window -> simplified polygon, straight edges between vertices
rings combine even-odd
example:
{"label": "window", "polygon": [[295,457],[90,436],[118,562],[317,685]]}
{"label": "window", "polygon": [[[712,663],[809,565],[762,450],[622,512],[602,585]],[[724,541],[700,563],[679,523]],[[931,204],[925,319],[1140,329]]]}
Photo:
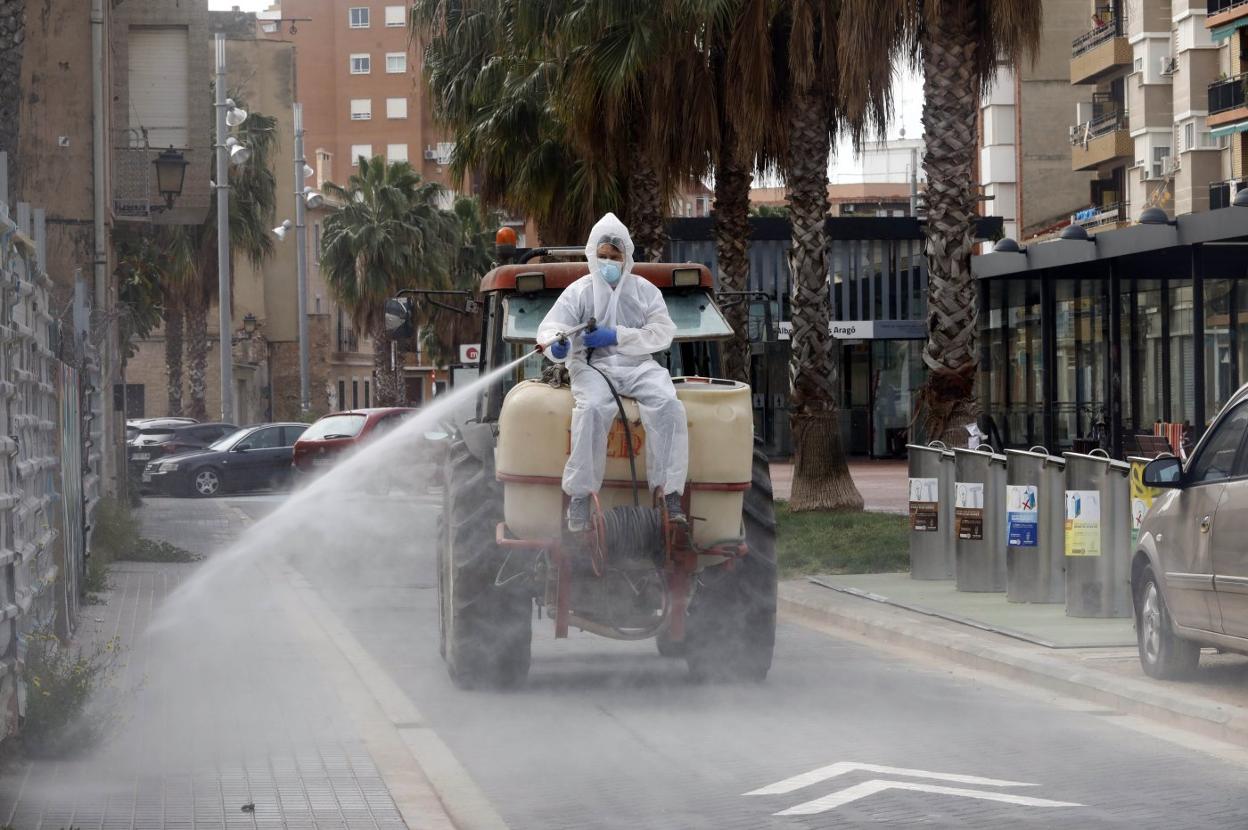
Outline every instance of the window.
{"label": "window", "polygon": [[396,6],[387,5],[384,10],[385,18],[385,26],[390,27],[402,27],[406,25],[405,7],[400,5]]}
{"label": "window", "polygon": [[373,158],[372,144],[360,144],[358,145],[351,145],[351,152],[352,166],[357,167],[361,156],[367,159]]}
{"label": "window", "polygon": [[1190,150],[1195,148],[1195,122],[1189,122],[1184,125],[1184,137],[1183,150]]}
{"label": "window", "polygon": [[386,53],[386,72],[390,74],[398,74],[406,72],[406,54],[401,52],[399,53]]}
{"label": "window", "polygon": [[1192,483],[1204,483],[1222,480],[1232,476],[1241,442],[1248,427],[1248,404],[1240,404],[1225,418],[1220,422],[1193,464],[1189,478]]}
{"label": "window", "polygon": [[371,120],[371,99],[351,99],[350,104],[350,114],[352,120]]}
{"label": "window", "polygon": [[365,408],[371,407],[370,394],[370,381],[366,380],[364,382],[364,404]]}
{"label": "window", "polygon": [[341,408],[345,407],[345,399],[346,395],[345,388],[345,380],[339,380],[337,386],[337,398],[335,402],[335,408]]}
{"label": "window", "polygon": [[308,428],[307,426],[287,426],[283,428],[283,446],[292,446]]}
{"label": "window", "polygon": [[131,146],[171,147],[186,148],[190,146],[190,106],[186,92],[190,87],[190,63],[187,56],[191,49],[186,28],[136,28],[129,30],[129,61],[128,70],[130,123],[143,126],[144,130],[129,130]]}
{"label": "window", "polygon": [[350,55],[350,70],[351,74],[371,74],[371,56],[366,53],[359,53]]}
{"label": "window", "polygon": [[282,427],[270,427],[257,430],[244,439],[239,446],[252,450],[277,448],[282,446]]}
{"label": "window", "polygon": [[1134,71],[1137,73],[1143,73],[1143,57],[1139,57],[1135,58],[1134,65]]}
{"label": "window", "polygon": [[407,98],[387,98],[386,105],[387,118],[394,119],[406,119],[408,116],[408,102]]}
{"label": "window", "polygon": [[352,409],[359,409],[359,381],[353,378],[352,383]]}
{"label": "window", "polygon": [[408,144],[387,144],[387,158],[389,163],[404,162],[409,161],[408,148]]}
{"label": "window", "polygon": [[363,28],[369,28],[370,24],[370,11],[368,7],[351,7],[349,10],[349,22],[350,28],[356,29]]}
{"label": "window", "polygon": [[1170,160],[1171,150],[1170,146],[1156,146],[1153,148],[1152,173],[1152,178],[1162,178],[1168,173],[1167,166]]}

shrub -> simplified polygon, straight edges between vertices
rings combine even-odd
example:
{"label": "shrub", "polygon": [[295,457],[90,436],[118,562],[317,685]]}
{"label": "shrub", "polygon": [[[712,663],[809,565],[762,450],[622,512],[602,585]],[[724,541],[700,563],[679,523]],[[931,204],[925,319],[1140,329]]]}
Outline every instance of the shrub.
{"label": "shrub", "polygon": [[110,708],[103,702],[89,710],[88,705],[94,693],[108,681],[121,647],[115,638],[87,648],[65,646],[50,630],[38,630],[25,636],[26,652],[19,675],[26,694],[25,714],[19,730],[21,745],[26,755],[33,757],[55,757],[84,748],[99,739],[105,732],[110,720]]}

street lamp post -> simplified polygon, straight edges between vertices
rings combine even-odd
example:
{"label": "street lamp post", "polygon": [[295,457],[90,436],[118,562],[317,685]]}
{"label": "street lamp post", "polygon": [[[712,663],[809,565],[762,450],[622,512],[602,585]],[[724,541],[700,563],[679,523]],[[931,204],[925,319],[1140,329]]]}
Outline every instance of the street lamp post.
{"label": "street lamp post", "polygon": [[300,412],[305,415],[311,407],[309,364],[308,322],[306,217],[307,197],[304,184],[306,165],[304,154],[304,134],[302,104],[296,102],[293,107],[294,129],[294,157],[295,221],[297,256],[297,291],[298,335],[300,379]]}
{"label": "street lamp post", "polygon": [[216,62],[215,106],[216,112],[216,174],[218,237],[219,327],[221,421],[227,423],[233,422],[234,416],[232,369],[232,335],[230,277],[229,192],[229,159],[226,141],[228,137],[227,112],[230,108],[226,91],[226,42],[224,33],[215,33]]}

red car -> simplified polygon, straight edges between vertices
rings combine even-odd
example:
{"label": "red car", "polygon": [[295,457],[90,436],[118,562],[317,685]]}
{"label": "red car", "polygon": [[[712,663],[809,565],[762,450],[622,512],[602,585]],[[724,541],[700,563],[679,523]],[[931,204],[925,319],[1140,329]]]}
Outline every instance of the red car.
{"label": "red car", "polygon": [[331,466],[345,453],[372,437],[390,431],[417,410],[413,408],[390,407],[357,409],[330,414],[319,419],[308,428],[294,444],[293,453],[293,465],[298,475],[311,474],[320,469]]}

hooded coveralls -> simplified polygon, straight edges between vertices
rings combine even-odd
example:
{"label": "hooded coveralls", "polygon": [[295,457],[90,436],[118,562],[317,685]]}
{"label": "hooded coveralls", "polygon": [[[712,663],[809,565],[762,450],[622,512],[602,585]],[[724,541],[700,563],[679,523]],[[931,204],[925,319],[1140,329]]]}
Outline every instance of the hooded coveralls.
{"label": "hooded coveralls", "polygon": [[[620,395],[632,398],[638,403],[645,434],[646,471],[651,492],[660,487],[663,495],[684,492],[688,463],[688,428],[684,406],[677,398],[670,374],[650,356],[668,348],[676,330],[660,290],[650,282],[632,275],[634,246],[624,225],[610,212],[593,227],[586,246],[589,273],[567,287],[538,327],[538,342],[550,342],[562,331],[596,318],[598,325],[617,329],[617,346],[595,349],[591,361],[609,377]],[[568,364],[574,401],[571,428],[571,451],[562,479],[563,491],[573,498],[597,493],[604,479],[608,436],[619,412],[605,380],[586,364],[586,349],[579,336],[572,338],[570,353],[561,361],[547,351],[548,359]],[[600,274],[597,246],[604,241],[624,248],[623,274],[614,289]]]}

